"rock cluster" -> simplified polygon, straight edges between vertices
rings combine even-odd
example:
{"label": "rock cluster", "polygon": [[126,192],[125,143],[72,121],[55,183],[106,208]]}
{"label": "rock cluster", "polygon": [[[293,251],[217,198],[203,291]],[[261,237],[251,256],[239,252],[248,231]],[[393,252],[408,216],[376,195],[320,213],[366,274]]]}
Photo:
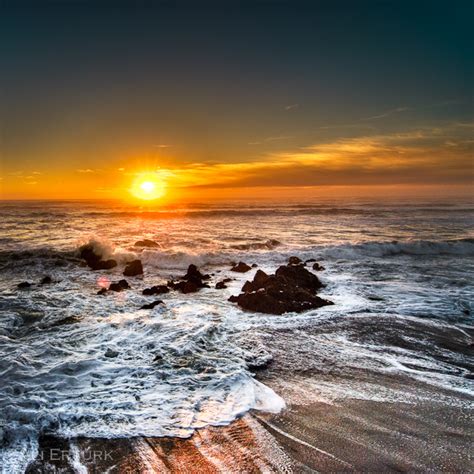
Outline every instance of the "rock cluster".
{"label": "rock cluster", "polygon": [[236,303],[242,308],[246,310],[270,314],[282,314],[288,312],[300,312],[325,306],[333,303],[317,296],[316,292],[324,286],[318,277],[305,268],[303,263],[291,257],[288,265],[280,266],[273,275],[268,275],[261,270],[257,271],[252,282],[248,281],[243,285],[241,294],[237,296],[232,296],[229,300]]}
{"label": "rock cluster", "polygon": [[210,275],[205,274],[204,276],[195,265],[191,264],[189,266],[186,274],[177,280],[173,280],[168,283],[168,287],[186,294],[196,292],[200,289],[205,287],[209,288],[209,285],[204,282],[210,279]]}

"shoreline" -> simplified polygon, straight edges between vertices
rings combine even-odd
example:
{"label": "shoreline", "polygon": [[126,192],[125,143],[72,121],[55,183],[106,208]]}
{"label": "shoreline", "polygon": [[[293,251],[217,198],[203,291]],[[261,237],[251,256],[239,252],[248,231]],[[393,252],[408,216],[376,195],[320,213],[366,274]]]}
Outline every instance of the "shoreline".
{"label": "shoreline", "polygon": [[69,440],[48,436],[40,437],[40,450],[36,460],[27,468],[26,473],[65,472],[113,473],[214,472],[356,472],[366,471],[379,472],[422,471],[466,472],[474,469],[474,464],[469,451],[470,413],[459,407],[448,407],[441,403],[422,401],[417,404],[398,402],[380,402],[351,399],[337,404],[317,403],[290,405],[279,414],[252,411],[226,426],[209,426],[198,430],[189,438],[134,438],[112,439],[77,438]]}

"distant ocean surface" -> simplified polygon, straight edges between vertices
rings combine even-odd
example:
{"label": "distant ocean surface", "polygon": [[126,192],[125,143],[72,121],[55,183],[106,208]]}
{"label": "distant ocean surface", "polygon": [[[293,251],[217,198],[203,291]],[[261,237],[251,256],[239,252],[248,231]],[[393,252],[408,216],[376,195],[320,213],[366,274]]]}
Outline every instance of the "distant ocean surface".
{"label": "distant ocean surface", "polygon": [[[1,464],[5,473],[23,472],[28,462],[36,456],[40,432],[70,437],[189,436],[197,427],[226,424],[251,409],[278,411],[286,404],[278,389],[272,389],[255,379],[253,368],[267,363],[281,351],[292,352],[293,339],[284,340],[285,328],[302,329],[298,344],[305,344],[305,358],[295,370],[302,370],[307,363],[325,373],[330,367],[337,376],[314,381],[310,397],[330,403],[345,398],[376,400],[409,399],[409,380],[415,381],[440,393],[439,403],[462,406],[473,399],[474,205],[472,201],[378,201],[360,200],[333,200],[282,204],[241,202],[196,205],[179,208],[140,208],[118,203],[96,202],[0,202],[0,416]],[[304,260],[314,258],[327,269],[317,274],[326,285],[320,295],[336,304],[304,313],[275,316],[244,312],[228,300],[257,269],[242,275],[230,271],[231,262],[243,261],[271,273],[294,254]],[[148,311],[137,308],[158,298],[143,296],[141,290],[184,274],[190,263],[213,275],[210,288],[187,296],[173,291],[158,297],[166,303]],[[103,296],[96,295],[102,284],[122,279],[123,262],[140,257],[144,266],[144,278],[127,278],[132,289]],[[79,263],[77,248],[90,241],[104,257],[117,259],[119,266],[109,271],[93,271]],[[143,238],[155,240],[160,247],[141,249],[133,245]],[[353,374],[362,371],[381,383],[377,388]],[[214,290],[214,283],[227,277],[234,279],[225,290]],[[383,383],[387,375],[402,381],[396,389]],[[20,290],[16,285],[24,280],[35,284],[30,289]],[[50,285],[38,284],[46,274],[55,281]],[[281,387],[297,381],[280,380]],[[265,336],[272,332],[273,343]]]}

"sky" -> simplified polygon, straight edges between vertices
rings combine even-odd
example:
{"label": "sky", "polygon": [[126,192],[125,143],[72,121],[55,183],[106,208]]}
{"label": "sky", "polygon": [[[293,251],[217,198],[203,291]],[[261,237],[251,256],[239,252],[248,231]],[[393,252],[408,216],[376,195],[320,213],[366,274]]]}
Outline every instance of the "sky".
{"label": "sky", "polygon": [[473,55],[474,7],[471,1],[271,1],[81,1],[1,0],[0,9],[0,199],[69,199],[125,197],[135,179],[153,173],[166,189],[167,196],[194,198],[233,195],[262,195],[264,188],[278,195],[278,189],[327,190],[337,187],[385,188],[454,187],[472,192],[474,123],[473,83]]}

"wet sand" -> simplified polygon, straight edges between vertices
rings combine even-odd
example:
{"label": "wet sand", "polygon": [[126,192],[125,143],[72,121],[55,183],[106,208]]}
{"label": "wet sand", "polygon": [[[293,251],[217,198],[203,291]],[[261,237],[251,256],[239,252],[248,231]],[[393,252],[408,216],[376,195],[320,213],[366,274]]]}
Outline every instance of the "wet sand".
{"label": "wet sand", "polygon": [[166,438],[141,438],[114,440],[98,439],[62,440],[50,437],[41,438],[40,454],[27,472],[153,473],[276,472],[424,472],[428,471],[447,472],[473,472],[474,464],[469,448],[472,441],[472,413],[456,408],[448,409],[430,402],[414,405],[407,403],[379,403],[370,401],[353,400],[337,405],[318,403],[290,406],[277,416],[253,412],[225,427],[210,427],[199,430],[189,439]]}
{"label": "wet sand", "polygon": [[[28,473],[166,473],[297,472],[474,472],[474,462],[470,448],[473,443],[474,399],[467,394],[434,386],[399,373],[384,373],[360,369],[342,370],[332,363],[320,364],[312,359],[304,342],[311,330],[268,334],[266,344],[273,349],[274,358],[269,365],[257,371],[256,377],[285,399],[287,407],[278,415],[252,411],[228,426],[209,427],[198,430],[190,439],[166,438],[99,439],[82,438],[67,440],[44,436],[40,440],[40,453],[28,469]],[[317,390],[324,384],[339,388],[333,400],[323,400]],[[354,379],[368,396],[346,396],[353,388]],[[344,368],[344,359],[337,363]]]}

